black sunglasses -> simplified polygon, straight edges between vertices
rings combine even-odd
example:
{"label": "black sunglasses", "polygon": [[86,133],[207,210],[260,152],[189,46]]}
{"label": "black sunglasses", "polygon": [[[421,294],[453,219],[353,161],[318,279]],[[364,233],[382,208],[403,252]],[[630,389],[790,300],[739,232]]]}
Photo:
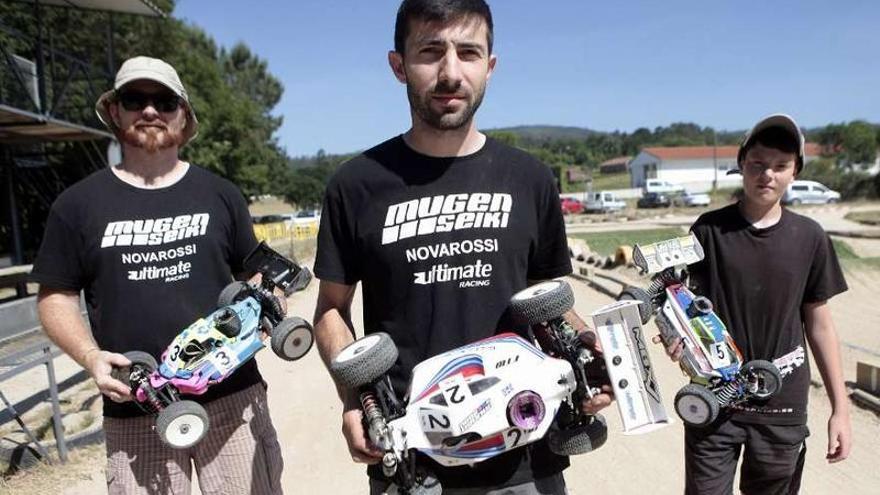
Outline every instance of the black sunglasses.
{"label": "black sunglasses", "polygon": [[123,108],[128,111],[141,111],[149,105],[152,105],[157,111],[167,113],[174,112],[181,106],[183,102],[181,98],[175,94],[170,92],[150,93],[146,93],[135,91],[123,91],[117,93],[117,99]]}

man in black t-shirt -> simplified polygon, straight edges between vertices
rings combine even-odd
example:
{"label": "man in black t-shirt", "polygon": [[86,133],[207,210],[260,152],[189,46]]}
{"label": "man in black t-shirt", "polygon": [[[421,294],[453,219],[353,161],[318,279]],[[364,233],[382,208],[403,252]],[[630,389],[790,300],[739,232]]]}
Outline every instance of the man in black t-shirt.
{"label": "man in black t-shirt", "polygon": [[[504,316],[510,297],[533,281],[568,275],[571,269],[558,194],[551,170],[527,154],[479,133],[473,119],[497,60],[492,53],[492,21],[488,6],[482,1],[404,1],[399,8],[395,32],[395,50],[389,53],[389,63],[399,82],[406,84],[413,124],[410,130],[371,149],[342,166],[328,184],[319,234],[315,272],[321,283],[315,319],[316,338],[322,358],[328,363],[355,335],[349,316],[356,283],[362,283],[364,331],[390,333],[399,350],[399,359],[391,371],[392,384],[402,398],[412,369],[420,361],[448,350],[490,336],[500,330],[516,330]],[[565,493],[561,472],[568,464],[567,458],[553,455],[542,441],[468,467],[445,468],[428,461],[447,493],[491,493],[502,488],[512,493]],[[390,487],[377,463],[382,456],[365,436],[358,399],[352,390],[339,389],[343,405],[343,430],[353,460],[369,464],[371,494],[381,494]],[[610,395],[603,393],[581,407],[592,413],[610,403]],[[580,330],[585,324],[572,312],[566,316]]]}
{"label": "man in black t-shirt", "polygon": [[[47,335],[93,377],[104,398],[104,425],[108,463],[106,473],[109,493],[189,493],[193,465],[197,467],[201,493],[280,493],[281,453],[266,405],[266,391],[254,359],[247,362],[226,379],[198,397],[185,397],[203,403],[211,426],[202,441],[187,450],[175,450],[162,443],[153,428],[155,417],[145,414],[131,399],[129,387],[111,377],[112,368],[131,364],[122,353],[135,350],[147,352],[157,359],[180,331],[215,309],[218,293],[238,275],[244,276],[243,258],[257,245],[245,199],[233,184],[178,158],[178,150],[197,134],[198,123],[186,91],[173,67],[158,59],[137,57],[125,61],[117,74],[113,90],[104,93],[95,105],[99,116],[123,145],[123,162],[97,172],[64,191],[51,208],[44,238],[33,269],[33,280],[39,283],[38,310]],[[91,328],[80,318],[79,291],[84,292]]]}
{"label": "man in black t-shirt", "polygon": [[[691,228],[705,250],[705,259],[692,267],[691,282],[696,293],[708,296],[747,361],[758,359],[774,361],[784,377],[782,389],[766,402],[748,402],[722,414],[714,423],[704,428],[686,427],[686,494],[730,494],[740,450],[744,451],[739,491],[745,494],[798,493],[804,460],[810,372],[804,349],[808,340],[833,407],[828,426],[827,460],[837,462],[847,458],[852,441],[847,397],[842,376],[838,339],[827,300],[848,289],[829,237],[816,222],[780,206],[784,192],[804,166],[804,138],[796,123],[788,115],[776,114],[761,120],[745,137],[738,153],[739,170],[743,176],[743,198],[738,203],[702,215]],[[666,350],[677,360],[682,353],[682,344],[679,340]]]}

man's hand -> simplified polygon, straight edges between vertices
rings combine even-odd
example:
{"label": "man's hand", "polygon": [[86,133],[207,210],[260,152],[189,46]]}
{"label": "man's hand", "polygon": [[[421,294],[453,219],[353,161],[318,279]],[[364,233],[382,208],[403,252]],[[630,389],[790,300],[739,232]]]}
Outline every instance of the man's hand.
{"label": "man's hand", "polygon": [[118,368],[130,366],[132,362],[123,355],[102,350],[95,348],[88,351],[83,356],[82,360],[85,368],[95,381],[101,393],[108,397],[115,402],[122,403],[133,399],[130,388],[120,381],[112,377],[111,374],[114,368]]}
{"label": "man's hand", "polygon": [[836,413],[831,415],[828,422],[828,444],[826,458],[830,464],[842,461],[846,459],[850,453],[852,442],[852,433],[849,415],[846,413]]}
{"label": "man's hand", "polygon": [[609,406],[614,399],[613,390],[610,385],[602,385],[601,387],[602,393],[595,395],[591,398],[582,400],[580,407],[583,413],[589,415],[593,415],[597,413],[602,409]]}
{"label": "man's hand", "polygon": [[375,448],[367,436],[363,426],[363,414],[359,407],[346,408],[343,413],[342,418],[342,431],[345,437],[352,460],[357,463],[374,464],[379,463],[382,459],[382,452]]}
{"label": "man's hand", "polygon": [[[594,331],[588,328],[581,331],[578,336],[581,342],[593,353],[594,361],[599,366],[603,366],[602,372],[603,378],[601,379],[607,383],[601,386],[601,393],[595,395],[591,398],[582,400],[580,405],[581,411],[585,414],[592,415],[609,406],[614,399],[613,389],[608,383],[607,370],[604,370],[604,360],[602,356],[602,351],[601,344]],[[587,369],[588,375],[596,374]]]}
{"label": "man's hand", "polygon": [[[277,299],[284,314],[286,316],[288,307],[287,304],[287,299],[285,295],[283,290],[279,287],[274,287],[273,294]],[[256,286],[260,286],[262,279],[262,273],[257,273],[248,279],[248,283]]]}
{"label": "man's hand", "polygon": [[664,344],[663,340],[660,335],[657,335],[652,338],[652,342],[656,344],[663,344],[666,352],[673,362],[678,362],[682,357],[684,350],[684,341],[679,337],[675,337],[668,345]]}

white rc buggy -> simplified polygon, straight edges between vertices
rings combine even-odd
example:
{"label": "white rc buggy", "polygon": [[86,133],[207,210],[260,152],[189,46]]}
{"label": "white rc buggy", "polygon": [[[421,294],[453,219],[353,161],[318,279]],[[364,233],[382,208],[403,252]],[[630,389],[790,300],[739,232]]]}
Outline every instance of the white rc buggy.
{"label": "white rc buggy", "polygon": [[525,324],[539,326],[544,334],[544,351],[514,333],[505,333],[448,351],[419,363],[413,370],[407,396],[400,400],[393,390],[387,373],[397,360],[397,348],[387,333],[376,333],[365,336],[341,350],[329,366],[337,383],[358,392],[364,415],[365,430],[373,444],[383,452],[382,470],[393,482],[399,493],[441,493],[442,487],[416,459],[424,454],[444,466],[474,464],[547,436],[550,450],[561,455],[583,454],[600,447],[608,437],[604,417],[583,415],[579,410],[580,401],[599,392],[598,380],[588,373],[589,364],[601,362],[561,316],[574,306],[572,289],[566,282],[554,280],[535,285],[514,295],[510,304],[515,318]]}
{"label": "white rc buggy", "polygon": [[754,360],[743,364],[743,357],[708,298],[694,294],[686,285],[687,275],[686,266],[704,259],[703,250],[697,239],[692,235],[643,246],[636,245],[633,254],[634,263],[644,272],[652,275],[652,282],[646,290],[634,287],[625,288],[618,298],[639,300],[642,323],[647,323],[655,312],[657,325],[663,340],[668,345],[678,338],[684,342],[684,351],[680,363],[682,369],[692,381],[680,389],[675,398],[675,410],[685,423],[694,426],[706,426],[716,419],[721,409],[753,399],[767,399],[779,391],[782,385],[782,375],[777,363],[764,360]]}

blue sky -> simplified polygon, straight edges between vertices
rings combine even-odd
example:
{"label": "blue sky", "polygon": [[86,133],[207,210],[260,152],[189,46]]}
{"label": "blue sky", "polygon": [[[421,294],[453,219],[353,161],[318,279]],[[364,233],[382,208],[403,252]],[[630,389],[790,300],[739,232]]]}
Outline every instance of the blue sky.
{"label": "blue sky", "polygon": [[[533,124],[577,126],[606,131],[628,131],[686,120],[727,130],[745,129],[765,114],[781,111],[792,114],[804,128],[857,119],[880,122],[880,71],[876,23],[880,16],[880,2],[873,0],[822,1],[808,0],[754,0],[601,2],[594,0],[490,0],[495,22],[495,51],[499,60],[477,120],[480,129]],[[241,41],[269,63],[269,68],[285,85],[285,95],[276,109],[286,122],[277,136],[290,155],[312,155],[320,148],[332,154],[362,150],[406,130],[410,123],[405,88],[394,79],[387,64],[387,51],[391,49],[397,0],[295,0],[285,1],[179,0],[174,15],[201,27],[225,47]]]}

